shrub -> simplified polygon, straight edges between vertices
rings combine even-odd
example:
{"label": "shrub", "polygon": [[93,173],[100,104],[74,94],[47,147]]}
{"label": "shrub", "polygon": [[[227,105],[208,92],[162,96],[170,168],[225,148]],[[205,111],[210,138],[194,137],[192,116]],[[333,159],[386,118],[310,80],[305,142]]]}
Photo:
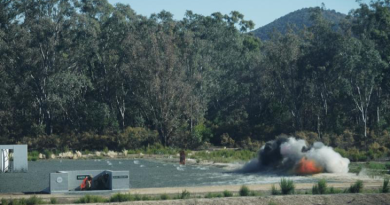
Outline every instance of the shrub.
{"label": "shrub", "polygon": [[250,194],[250,190],[247,186],[243,185],[243,187],[242,185],[239,191],[239,195],[242,196],[249,196]]}
{"label": "shrub", "polygon": [[169,200],[170,199],[169,195],[165,194],[161,194],[163,195],[160,195],[160,199],[163,200]]}
{"label": "shrub", "polygon": [[133,196],[129,194],[124,194],[118,193],[113,195],[112,195],[109,200],[111,202],[121,202],[130,201],[134,201],[134,197]]}
{"label": "shrub", "polygon": [[280,184],[281,189],[281,193],[284,195],[291,194],[293,194],[295,190],[295,186],[293,181],[288,179],[282,178]]}
{"label": "shrub", "polygon": [[182,192],[180,196],[180,199],[186,199],[190,198],[190,192],[186,190],[182,191]]}
{"label": "shrub", "polygon": [[39,157],[39,152],[37,151],[31,151],[33,152],[29,152],[28,155],[28,161],[37,161]]}
{"label": "shrub", "polygon": [[278,189],[274,186],[276,185],[272,185],[271,194],[274,195],[279,195],[280,194],[279,190],[276,190]]}
{"label": "shrub", "polygon": [[342,157],[349,158],[348,153],[345,149],[339,148],[334,148],[334,151],[340,154]]}
{"label": "shrub", "polygon": [[389,185],[388,187],[389,183],[389,178],[385,178],[383,184],[381,191],[383,193],[389,193]]}
{"label": "shrub", "polygon": [[209,193],[204,197],[207,198],[220,198],[224,196],[220,193]]}
{"label": "shrub", "polygon": [[232,197],[233,195],[233,193],[227,190],[226,189],[223,193],[223,196],[226,197]]}
{"label": "shrub", "polygon": [[368,159],[367,155],[365,151],[360,151],[356,148],[352,148],[347,151],[347,157],[352,161],[366,161]]}
{"label": "shrub", "polygon": [[108,200],[100,196],[86,195],[82,197],[75,201],[75,203],[106,203]]}
{"label": "shrub", "polygon": [[313,186],[312,190],[312,194],[325,194],[327,189],[327,184],[325,179],[320,179],[322,180],[319,180],[317,184]]}
{"label": "shrub", "polygon": [[119,140],[118,144],[120,148],[133,149],[141,147],[144,147],[148,145],[152,145],[158,142],[158,135],[157,131],[153,131],[146,128],[140,127],[128,127],[122,132],[124,133],[119,134],[118,138]]}
{"label": "shrub", "polygon": [[31,205],[42,204],[44,203],[42,199],[35,196],[33,196],[29,198],[26,200],[26,205]]}
{"label": "shrub", "polygon": [[1,204],[4,205],[8,205],[8,200],[3,198],[1,200]]}
{"label": "shrub", "polygon": [[13,200],[1,199],[1,201],[2,205],[33,205],[44,204],[44,203],[42,199],[35,196],[32,196],[32,197],[25,199],[24,198],[20,199],[11,199]]}
{"label": "shrub", "polygon": [[142,201],[149,201],[153,199],[149,196],[145,195],[143,196],[142,197]]}
{"label": "shrub", "polygon": [[350,193],[361,193],[363,189],[363,181],[359,180],[357,180],[354,184],[350,186],[350,187],[347,191]]}
{"label": "shrub", "polygon": [[142,199],[140,195],[136,194],[134,196],[134,201],[141,201]]}
{"label": "shrub", "polygon": [[58,203],[57,199],[52,197],[51,199],[50,197],[50,204],[57,204]]}
{"label": "shrub", "polygon": [[320,140],[320,138],[319,138],[317,133],[308,131],[298,131],[300,132],[295,132],[294,136],[296,136],[298,138],[306,140],[308,143],[309,144],[313,144],[315,142]]}
{"label": "shrub", "polygon": [[103,150],[104,153],[108,153],[109,151],[108,147],[104,147]]}
{"label": "shrub", "polygon": [[386,156],[389,150],[384,146],[381,145],[377,142],[375,142],[370,145],[369,144],[369,148],[367,154],[371,159],[375,159]]}
{"label": "shrub", "polygon": [[86,149],[82,152],[86,155],[87,155],[91,153],[90,150]]}
{"label": "shrub", "polygon": [[46,149],[43,151],[43,155],[44,154],[46,159],[50,159],[50,156],[54,153],[50,150]]}
{"label": "shrub", "polygon": [[331,194],[335,194],[336,192],[337,191],[333,188],[335,187],[330,187],[329,192]]}

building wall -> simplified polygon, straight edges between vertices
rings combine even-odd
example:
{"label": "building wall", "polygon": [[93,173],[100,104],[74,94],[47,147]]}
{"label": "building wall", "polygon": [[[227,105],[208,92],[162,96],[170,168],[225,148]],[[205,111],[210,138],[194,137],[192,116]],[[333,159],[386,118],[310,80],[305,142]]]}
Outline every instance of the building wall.
{"label": "building wall", "polygon": [[4,172],[8,171],[9,165],[9,150],[7,149],[0,149],[0,172]]}
{"label": "building wall", "polygon": [[27,145],[0,145],[0,149],[6,149],[13,150],[13,170],[11,171],[20,172],[27,172],[28,170],[28,158]]}

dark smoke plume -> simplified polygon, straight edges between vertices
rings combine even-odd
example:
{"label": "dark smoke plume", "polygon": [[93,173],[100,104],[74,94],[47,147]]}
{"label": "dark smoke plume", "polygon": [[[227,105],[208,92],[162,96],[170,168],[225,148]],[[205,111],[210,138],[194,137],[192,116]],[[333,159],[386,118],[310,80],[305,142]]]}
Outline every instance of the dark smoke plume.
{"label": "dark smoke plume", "polygon": [[337,173],[347,173],[348,171],[349,160],[347,158],[343,158],[340,154],[336,152],[330,147],[326,146],[320,142],[316,142],[311,146],[307,146],[306,140],[298,140],[293,137],[285,138],[282,137],[272,141],[267,142],[259,151],[258,158],[253,159],[249,162],[241,169],[237,172],[268,172],[284,174],[295,174],[302,175],[313,174],[322,172]]}

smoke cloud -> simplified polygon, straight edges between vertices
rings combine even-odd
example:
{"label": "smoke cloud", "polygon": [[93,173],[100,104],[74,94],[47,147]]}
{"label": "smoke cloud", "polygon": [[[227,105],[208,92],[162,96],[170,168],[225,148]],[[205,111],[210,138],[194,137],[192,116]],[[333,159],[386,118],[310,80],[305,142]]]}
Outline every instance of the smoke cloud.
{"label": "smoke cloud", "polygon": [[330,147],[325,145],[321,142],[316,142],[312,145],[308,146],[305,140],[299,139],[295,139],[293,136],[288,138],[279,138],[275,140],[267,142],[259,151],[258,158],[253,159],[249,162],[241,169],[237,172],[268,172],[284,174],[294,174],[303,175],[314,174],[322,172],[335,173],[348,173],[349,169],[348,166],[350,162],[348,158],[343,158],[340,154],[336,152]]}

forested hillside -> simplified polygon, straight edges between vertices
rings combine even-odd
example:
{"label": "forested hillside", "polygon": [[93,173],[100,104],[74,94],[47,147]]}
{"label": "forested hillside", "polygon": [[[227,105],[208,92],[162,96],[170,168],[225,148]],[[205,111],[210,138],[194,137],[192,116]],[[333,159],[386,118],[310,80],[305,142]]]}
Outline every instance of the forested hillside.
{"label": "forested hillside", "polygon": [[320,7],[312,11],[313,26],[298,33],[290,30],[286,34],[274,33],[271,39],[265,42],[247,32],[255,26],[237,11],[227,15],[219,13],[203,16],[188,11],[183,20],[175,21],[169,12],[163,11],[150,17],[139,16],[127,5],[119,4],[112,6],[105,0],[40,1],[2,0],[0,7],[0,143],[28,143],[31,149],[102,149],[106,147],[117,150],[136,148],[158,143],[167,146],[194,148],[207,144],[245,147],[258,146],[280,134],[291,134],[311,140],[321,140],[333,146],[346,149],[363,150],[372,148],[386,151],[390,146],[389,134],[390,128],[390,5],[384,1],[379,1],[355,10],[338,30],[332,29],[333,25],[322,17]]}
{"label": "forested hillside", "polygon": [[[296,32],[305,28],[306,27],[311,27],[315,22],[311,19],[312,13],[317,8],[302,8],[304,9],[297,10],[279,18],[272,22],[253,31],[254,35],[258,37],[263,40],[268,40],[274,31],[277,31],[283,34],[287,33],[289,29],[293,29]],[[321,12],[324,19],[330,22],[334,25],[332,29],[338,29],[340,23],[345,19],[346,15],[335,11],[336,10],[331,10],[323,9]]]}

